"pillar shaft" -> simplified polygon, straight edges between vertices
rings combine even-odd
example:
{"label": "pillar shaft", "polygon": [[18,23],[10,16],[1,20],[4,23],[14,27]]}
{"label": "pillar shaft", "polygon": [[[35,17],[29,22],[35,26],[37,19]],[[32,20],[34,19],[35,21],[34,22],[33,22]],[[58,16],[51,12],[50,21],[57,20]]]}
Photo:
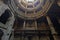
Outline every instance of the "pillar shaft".
{"label": "pillar shaft", "polygon": [[53,36],[54,40],[57,40],[56,37],[55,33],[56,35],[57,33],[54,28],[53,24],[50,19],[49,16],[46,16],[48,23],[49,27],[51,31],[51,33]]}

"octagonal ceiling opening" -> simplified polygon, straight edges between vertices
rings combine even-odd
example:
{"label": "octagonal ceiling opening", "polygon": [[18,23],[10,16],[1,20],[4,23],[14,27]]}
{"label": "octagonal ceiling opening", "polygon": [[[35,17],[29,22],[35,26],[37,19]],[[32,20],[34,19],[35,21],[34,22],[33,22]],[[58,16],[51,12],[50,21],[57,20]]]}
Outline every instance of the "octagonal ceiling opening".
{"label": "octagonal ceiling opening", "polygon": [[27,20],[32,20],[33,19],[34,20],[39,18],[45,15],[49,9],[52,5],[54,1],[55,0],[8,0],[12,2],[8,5],[11,5],[9,7],[18,14],[17,15],[17,16]]}
{"label": "octagonal ceiling opening", "polygon": [[34,2],[34,0],[25,0],[28,2]]}

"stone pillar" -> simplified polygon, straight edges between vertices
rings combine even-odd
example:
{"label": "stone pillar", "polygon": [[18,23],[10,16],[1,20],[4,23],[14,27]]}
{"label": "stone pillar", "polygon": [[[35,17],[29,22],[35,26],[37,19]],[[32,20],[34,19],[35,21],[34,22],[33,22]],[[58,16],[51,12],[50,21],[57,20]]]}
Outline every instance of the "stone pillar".
{"label": "stone pillar", "polygon": [[25,22],[24,20],[23,29],[25,29]]}
{"label": "stone pillar", "polygon": [[14,29],[12,29],[12,32],[10,40],[14,40]]}
{"label": "stone pillar", "polygon": [[54,28],[53,24],[50,19],[49,16],[46,16],[46,18],[48,22],[49,27],[51,31],[51,33],[53,36],[54,40],[57,40],[55,34],[57,34],[57,33]]}
{"label": "stone pillar", "polygon": [[40,37],[36,36],[36,40],[39,40],[39,38]]}
{"label": "stone pillar", "polygon": [[59,7],[60,5],[60,0],[57,0],[57,3]]}
{"label": "stone pillar", "polygon": [[35,21],[35,27],[37,31],[37,21]]}

